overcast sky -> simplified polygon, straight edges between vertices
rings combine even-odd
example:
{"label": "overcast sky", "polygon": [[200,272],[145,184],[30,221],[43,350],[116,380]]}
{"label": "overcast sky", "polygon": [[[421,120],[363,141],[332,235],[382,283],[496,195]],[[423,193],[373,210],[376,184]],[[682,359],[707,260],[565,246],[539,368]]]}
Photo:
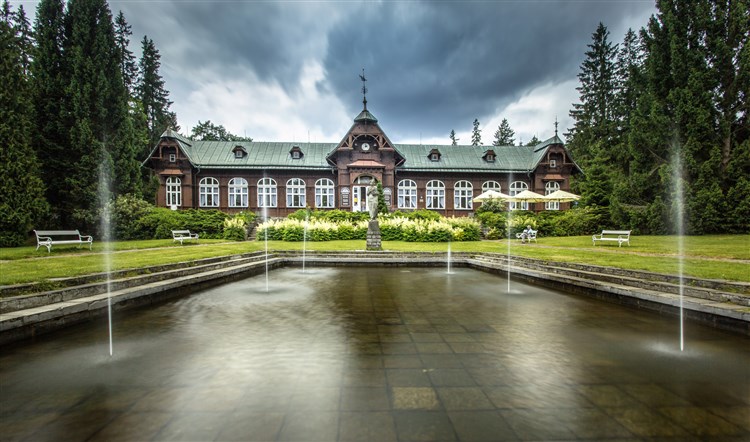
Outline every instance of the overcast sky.
{"label": "overcast sky", "polygon": [[[559,119],[561,135],[572,124],[568,114],[572,103],[577,101],[577,73],[598,22],[608,26],[611,41],[620,42],[627,28],[640,29],[655,10],[653,0],[621,0],[437,1],[433,2],[399,1],[362,2],[348,1],[306,1],[194,0],[182,1],[110,0],[113,16],[121,9],[133,31],[133,50],[139,57],[142,35],[152,38],[161,54],[162,70],[182,132],[187,133],[201,119],[224,125],[231,132],[265,141],[340,141],[362,108],[360,72],[366,69],[368,108],[394,143],[449,143],[448,135],[453,128],[463,144],[469,144],[473,119],[480,119],[483,144],[490,144],[502,118],[507,118],[519,139],[526,141],[535,135],[542,140],[553,135],[555,118]],[[38,1],[11,1],[14,6],[21,3],[32,15]]]}

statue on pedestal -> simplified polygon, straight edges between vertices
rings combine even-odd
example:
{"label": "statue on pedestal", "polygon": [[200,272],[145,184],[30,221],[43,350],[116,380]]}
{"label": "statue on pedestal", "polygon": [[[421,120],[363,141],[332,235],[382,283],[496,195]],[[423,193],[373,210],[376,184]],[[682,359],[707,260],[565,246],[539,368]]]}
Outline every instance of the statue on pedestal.
{"label": "statue on pedestal", "polygon": [[367,202],[368,210],[370,215],[370,219],[373,220],[377,219],[378,205],[378,197],[379,195],[377,187],[377,180],[373,180],[373,181],[367,189]]}

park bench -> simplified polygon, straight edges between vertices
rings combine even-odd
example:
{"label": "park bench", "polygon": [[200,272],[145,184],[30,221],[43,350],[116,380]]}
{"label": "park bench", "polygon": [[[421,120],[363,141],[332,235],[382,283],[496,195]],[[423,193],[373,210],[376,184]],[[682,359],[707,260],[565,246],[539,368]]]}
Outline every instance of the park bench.
{"label": "park bench", "polygon": [[78,230],[34,230],[36,236],[37,244],[36,251],[41,246],[47,247],[49,254],[53,245],[77,244],[79,248],[81,244],[88,244],[91,250],[93,240],[92,236],[81,235]]}
{"label": "park bench", "polygon": [[[533,240],[535,242],[537,242],[537,230],[531,230],[526,233],[526,236],[525,240],[529,242]],[[523,232],[521,233],[517,233],[516,235],[517,239],[524,241],[524,236]]]}
{"label": "park bench", "polygon": [[602,230],[601,234],[594,234],[592,237],[593,245],[596,245],[597,241],[612,242],[617,242],[619,248],[625,242],[629,247],[629,239],[631,232],[630,230]]}
{"label": "park bench", "polygon": [[197,234],[193,234],[188,230],[172,230],[172,233],[174,241],[179,241],[182,246],[183,241],[189,240],[193,240],[198,241],[199,235]]}

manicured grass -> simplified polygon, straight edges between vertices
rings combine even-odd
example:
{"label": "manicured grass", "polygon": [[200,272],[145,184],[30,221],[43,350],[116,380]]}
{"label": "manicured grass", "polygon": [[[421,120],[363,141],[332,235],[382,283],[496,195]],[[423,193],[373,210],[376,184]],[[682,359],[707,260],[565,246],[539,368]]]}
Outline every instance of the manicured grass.
{"label": "manicured grass", "polygon": [[[491,252],[556,261],[574,262],[672,274],[678,274],[677,237],[638,236],[631,239],[631,246],[600,245],[593,247],[589,236],[542,238],[535,244],[520,244],[517,240],[507,241],[454,242],[450,244],[452,252]],[[0,285],[5,285],[104,272],[103,244],[98,243],[91,252],[84,248],[53,248],[52,253],[28,247],[0,249]],[[132,241],[112,243],[111,270],[120,270],[266,250],[264,241],[240,242],[225,242],[221,240],[201,240],[199,244],[179,245],[170,240]],[[686,275],[702,278],[750,281],[750,235],[715,235],[698,237],[684,237],[684,271]],[[383,250],[402,251],[447,252],[448,243],[416,243],[384,241]],[[365,240],[352,241],[308,242],[306,246],[309,251],[348,251],[365,249]],[[303,242],[268,241],[268,250],[302,250]]]}

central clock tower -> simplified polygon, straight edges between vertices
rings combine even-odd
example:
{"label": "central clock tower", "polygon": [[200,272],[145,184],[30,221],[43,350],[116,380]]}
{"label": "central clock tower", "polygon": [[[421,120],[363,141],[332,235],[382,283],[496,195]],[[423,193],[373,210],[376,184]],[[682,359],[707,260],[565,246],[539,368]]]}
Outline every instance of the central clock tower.
{"label": "central clock tower", "polygon": [[365,80],[364,71],[360,78],[363,83],[363,110],[354,118],[354,123],[335,149],[327,157],[328,161],[336,167],[338,179],[337,187],[340,206],[345,210],[366,211],[366,196],[362,190],[375,179],[382,184],[386,203],[390,208],[393,204],[393,197],[395,190],[395,170],[404,160],[400,153],[395,149],[385,133],[380,127],[377,119],[367,108]]}

